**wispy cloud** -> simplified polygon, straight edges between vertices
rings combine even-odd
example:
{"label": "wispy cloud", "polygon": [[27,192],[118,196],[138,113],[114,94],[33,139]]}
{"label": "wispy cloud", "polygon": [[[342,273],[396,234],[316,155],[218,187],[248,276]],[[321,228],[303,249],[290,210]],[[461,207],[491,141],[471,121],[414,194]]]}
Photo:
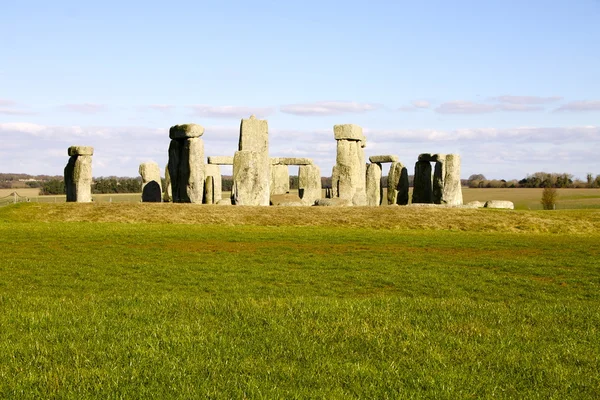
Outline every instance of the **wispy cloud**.
{"label": "wispy cloud", "polygon": [[66,111],[79,113],[86,114],[94,114],[105,111],[109,108],[105,105],[101,104],[87,103],[82,103],[80,104],[68,104],[60,106],[60,108]]}
{"label": "wispy cloud", "polygon": [[302,116],[327,116],[351,113],[362,113],[375,110],[382,108],[382,105],[378,104],[351,102],[323,101],[319,102],[285,105],[280,107],[280,111],[284,113]]}
{"label": "wispy cloud", "polygon": [[524,112],[537,111],[541,111],[545,110],[545,108],[537,105],[533,105],[514,103],[510,103],[506,104],[502,104],[498,106],[497,107],[498,110],[512,112]]}
{"label": "wispy cloud", "polygon": [[156,111],[165,112],[169,112],[175,107],[174,105],[162,104],[151,104],[153,105],[142,106],[143,109]]}
{"label": "wispy cloud", "polygon": [[577,112],[596,111],[600,111],[600,100],[588,100],[586,101],[576,101],[564,104],[556,109],[555,112]]}
{"label": "wispy cloud", "polygon": [[37,113],[24,109],[18,105],[15,101],[7,99],[0,99],[0,115],[14,115],[12,116],[20,115],[32,115]]}
{"label": "wispy cloud", "polygon": [[546,104],[562,100],[562,97],[558,96],[545,97],[535,96],[526,96],[506,95],[502,95],[504,96],[493,97],[492,100],[507,104],[516,105],[535,105]]}
{"label": "wispy cloud", "polygon": [[492,104],[474,103],[473,102],[457,100],[443,103],[434,110],[438,113],[445,114],[480,114],[489,113],[497,111],[497,106]]}
{"label": "wispy cloud", "polygon": [[16,103],[14,101],[6,99],[0,99],[0,106],[7,107],[11,107],[16,106]]}
{"label": "wispy cloud", "polygon": [[246,118],[253,114],[257,117],[265,117],[273,113],[274,109],[270,107],[258,107],[236,106],[221,106],[199,105],[188,106],[192,109],[193,115],[209,118]]}
{"label": "wispy cloud", "polygon": [[431,106],[430,102],[426,100],[416,100],[411,103],[411,105],[401,106],[403,107],[398,108],[399,111],[406,112],[412,112],[427,109],[429,109]]}

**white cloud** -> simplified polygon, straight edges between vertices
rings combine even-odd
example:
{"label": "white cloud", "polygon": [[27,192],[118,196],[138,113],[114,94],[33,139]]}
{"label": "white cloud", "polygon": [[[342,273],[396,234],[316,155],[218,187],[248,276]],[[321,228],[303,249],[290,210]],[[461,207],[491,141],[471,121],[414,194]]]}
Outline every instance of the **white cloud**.
{"label": "white cloud", "polygon": [[412,104],[414,107],[423,109],[424,108],[430,108],[431,105],[429,101],[423,100],[415,100],[417,101],[413,101]]}
{"label": "white cloud", "polygon": [[544,108],[540,106],[524,104],[510,103],[508,104],[502,104],[498,106],[498,109],[502,111],[507,111],[511,112],[512,111],[519,112],[540,111],[544,110]]}
{"label": "white cloud", "polygon": [[273,113],[274,109],[270,107],[258,107],[236,106],[221,106],[199,105],[188,106],[192,109],[193,115],[209,118],[235,118],[239,119],[243,118],[247,118],[251,115],[255,115],[257,117],[265,117]]}
{"label": "white cloud", "polygon": [[444,114],[480,114],[493,112],[497,110],[497,106],[489,104],[475,103],[467,101],[462,101],[458,100],[444,103],[439,106],[435,109],[436,112]]}
{"label": "white cloud", "polygon": [[86,103],[79,104],[68,104],[60,106],[60,108],[66,111],[84,114],[94,114],[105,111],[107,110],[107,106],[102,104]]}
{"label": "white cloud", "polygon": [[563,105],[559,107],[554,111],[558,112],[567,112],[565,111],[573,112],[596,111],[600,111],[600,100],[589,100],[587,101],[577,101],[568,103]]}
{"label": "white cloud", "polygon": [[517,105],[534,105],[545,104],[554,102],[558,101],[562,99],[562,97],[558,96],[545,97],[535,96],[524,96],[506,95],[495,97],[491,99],[503,103]]}
{"label": "white cloud", "polygon": [[14,101],[6,99],[0,99],[0,106],[7,107],[11,107],[16,106],[16,103]]}
{"label": "white cloud", "polygon": [[165,112],[169,112],[175,107],[174,105],[162,104],[151,104],[153,105],[142,106],[143,109],[156,111]]}
{"label": "white cloud", "polygon": [[283,113],[304,116],[327,116],[344,114],[349,113],[362,113],[375,110],[382,108],[382,105],[377,104],[350,102],[322,101],[318,102],[286,105],[280,107],[280,111]]}

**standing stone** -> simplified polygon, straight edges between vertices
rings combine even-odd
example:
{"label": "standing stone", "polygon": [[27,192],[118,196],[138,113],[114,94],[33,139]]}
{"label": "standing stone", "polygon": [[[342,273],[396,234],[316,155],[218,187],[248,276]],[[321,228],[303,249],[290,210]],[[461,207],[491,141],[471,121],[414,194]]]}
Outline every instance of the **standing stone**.
{"label": "standing stone", "polygon": [[371,163],[367,165],[366,174],[366,186],[367,206],[380,206],[383,194],[381,184],[382,173],[381,164],[377,163]]}
{"label": "standing stone", "polygon": [[392,205],[394,204],[403,205],[407,205],[409,200],[409,183],[407,170],[401,162],[392,162],[390,168],[388,179],[388,204]]}
{"label": "standing stone", "polygon": [[162,193],[160,171],[158,164],[154,162],[146,162],[139,165],[139,173],[142,179],[142,202],[161,202]]}
{"label": "standing stone", "polygon": [[413,204],[420,203],[433,203],[432,180],[432,170],[430,162],[426,161],[417,161],[415,165],[415,169],[413,189],[412,202]]}
{"label": "standing stone", "polygon": [[332,169],[331,189],[329,198],[334,198],[339,197],[339,175],[338,170],[336,165],[334,165]]}
{"label": "standing stone", "polygon": [[165,186],[163,196],[163,201],[166,202],[171,202],[172,200],[172,192],[171,181],[168,167],[168,163],[165,169]]}
{"label": "standing stone", "polygon": [[459,154],[449,154],[446,156],[445,169],[445,178],[442,193],[442,199],[440,203],[455,206],[464,204],[463,203],[460,172],[461,162]]}
{"label": "standing stone", "polygon": [[215,204],[214,197],[214,186],[213,181],[214,183],[213,176],[208,175],[205,179],[204,190],[204,199],[203,203],[206,204]]}
{"label": "standing stone", "polygon": [[299,196],[301,199],[303,204],[308,205],[313,205],[317,200],[321,198],[322,190],[320,168],[315,165],[299,165]]}
{"label": "standing stone", "polygon": [[91,192],[92,176],[92,163],[93,147],[87,146],[71,146],[68,150],[68,154],[70,158],[64,170],[64,176],[67,202],[92,202]]}
{"label": "standing stone", "polygon": [[271,175],[270,190],[270,195],[276,195],[288,193],[290,191],[289,178],[289,170],[287,165],[276,164],[270,166]]}
{"label": "standing stone", "polygon": [[208,199],[206,196],[207,191],[205,190],[204,204],[217,204],[222,198],[222,178],[220,169],[219,165],[215,164],[206,164],[205,167],[205,187],[208,181],[208,177],[212,177],[212,198]]}
{"label": "standing stone", "polygon": [[367,201],[366,196],[366,168],[364,150],[366,143],[361,127],[352,124],[334,125],[334,136],[337,142],[337,151],[336,164],[332,179],[332,185],[334,193],[338,197],[351,201],[353,205],[366,205]]}
{"label": "standing stone", "polygon": [[173,126],[170,130],[171,143],[169,149],[169,160],[168,167],[171,180],[173,202],[186,203],[202,203],[204,192],[204,178],[205,174],[204,153],[204,145],[201,137],[205,129],[199,125],[191,124]]}
{"label": "standing stone", "polygon": [[268,151],[268,122],[265,120],[259,120],[252,116],[248,119],[242,119],[240,126],[239,149],[234,155],[233,174],[232,203],[238,205],[244,205],[267,206],[270,204],[270,161]]}
{"label": "standing stone", "polygon": [[433,180],[432,187],[433,200],[435,204],[442,204],[443,190],[446,171],[445,162],[445,155],[443,158],[439,158],[435,163],[434,174]]}

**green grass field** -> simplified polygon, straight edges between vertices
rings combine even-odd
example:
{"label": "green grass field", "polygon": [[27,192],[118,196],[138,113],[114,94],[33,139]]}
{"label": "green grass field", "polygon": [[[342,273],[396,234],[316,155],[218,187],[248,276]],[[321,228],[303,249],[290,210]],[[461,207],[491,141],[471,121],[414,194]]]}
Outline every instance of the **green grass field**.
{"label": "green grass field", "polygon": [[593,399],[600,391],[600,210],[530,211],[438,209],[390,207],[370,208],[269,208],[157,204],[27,204],[0,207],[0,368],[0,398],[285,398],[390,398],[473,399],[486,398]]}

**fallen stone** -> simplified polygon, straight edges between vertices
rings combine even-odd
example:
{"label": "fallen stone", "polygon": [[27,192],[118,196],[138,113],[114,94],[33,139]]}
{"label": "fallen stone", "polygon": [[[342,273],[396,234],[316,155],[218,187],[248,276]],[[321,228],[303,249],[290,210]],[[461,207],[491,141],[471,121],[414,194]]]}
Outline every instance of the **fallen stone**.
{"label": "fallen stone", "polygon": [[272,195],[270,198],[270,204],[276,206],[300,206],[304,205],[301,200],[299,196],[295,194],[285,193],[287,194],[282,194]]}
{"label": "fallen stone", "polygon": [[347,199],[339,198],[322,198],[315,201],[314,206],[336,206],[341,207],[348,206],[352,206],[352,204],[351,200]]}
{"label": "fallen stone", "polygon": [[398,162],[399,158],[395,155],[376,155],[378,156],[373,156],[369,157],[369,161],[372,163],[383,163]]}
{"label": "fallen stone", "polygon": [[485,208],[496,209],[514,209],[514,203],[510,201],[498,200],[491,200],[486,202],[484,206]]}
{"label": "fallen stone", "polygon": [[221,165],[233,165],[233,161],[234,157],[232,156],[209,156],[207,162],[208,160],[208,164]]}
{"label": "fallen stone", "polygon": [[201,137],[204,133],[204,128],[197,124],[183,124],[177,125],[171,127],[169,131],[169,135],[170,139],[179,139],[196,138]]}
{"label": "fallen stone", "polygon": [[485,204],[484,202],[476,201],[472,201],[462,206],[465,208],[482,208],[486,205]]}
{"label": "fallen stone", "polygon": [[94,151],[94,148],[90,146],[70,146],[68,149],[68,155],[71,156],[92,156]]}
{"label": "fallen stone", "polygon": [[341,140],[362,141],[366,141],[365,137],[363,133],[362,127],[352,124],[344,124],[340,125],[334,125],[334,136],[335,140]]}
{"label": "fallen stone", "polygon": [[227,198],[219,200],[216,204],[219,205],[232,205],[231,199],[225,199]]}

